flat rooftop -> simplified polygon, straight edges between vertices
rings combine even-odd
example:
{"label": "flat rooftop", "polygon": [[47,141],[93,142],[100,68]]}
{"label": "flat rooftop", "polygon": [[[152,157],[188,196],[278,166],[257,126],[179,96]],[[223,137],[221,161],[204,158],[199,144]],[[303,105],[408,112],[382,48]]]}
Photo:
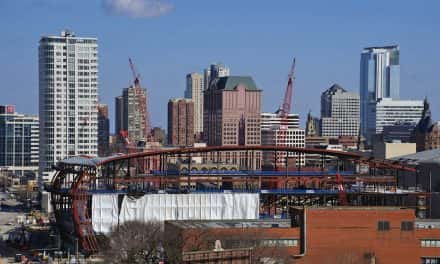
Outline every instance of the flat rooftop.
{"label": "flat rooftop", "polygon": [[397,210],[405,210],[412,209],[407,207],[387,206],[326,206],[328,207],[322,206],[318,206],[320,207],[292,207],[296,209],[300,209],[300,210],[304,208],[308,210],[339,210],[343,211],[352,210],[386,210],[390,211]]}
{"label": "flat rooftop", "polygon": [[180,228],[187,229],[197,229],[220,228],[281,228],[291,228],[291,219],[262,219],[260,220],[208,220],[204,221],[194,220],[183,220],[169,221],[165,221],[166,224],[170,224]]}
{"label": "flat rooftop", "polygon": [[415,224],[416,226],[416,228],[425,229],[440,229],[440,219],[417,219]]}

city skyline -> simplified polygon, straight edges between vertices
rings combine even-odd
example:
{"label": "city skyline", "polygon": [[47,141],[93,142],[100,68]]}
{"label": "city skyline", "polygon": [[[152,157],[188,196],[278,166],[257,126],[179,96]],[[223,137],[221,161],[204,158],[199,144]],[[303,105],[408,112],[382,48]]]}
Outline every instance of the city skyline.
{"label": "city skyline", "polygon": [[[299,113],[303,124],[309,108],[316,115],[319,111],[319,94],[333,83],[339,83],[350,91],[359,91],[359,55],[362,49],[369,46],[399,44],[401,51],[401,98],[421,99],[428,94],[429,101],[439,101],[440,95],[432,92],[436,85],[435,71],[440,60],[440,55],[435,50],[440,40],[431,33],[439,22],[434,11],[439,4],[433,1],[420,6],[395,1],[386,3],[379,7],[371,7],[374,14],[356,18],[356,14],[365,13],[364,4],[345,3],[346,7],[341,4],[330,4],[322,2],[316,10],[311,4],[282,2],[277,5],[269,6],[257,2],[250,6],[245,3],[236,3],[234,11],[226,14],[227,1],[214,10],[206,3],[200,2],[186,6],[174,1],[169,1],[174,7],[161,17],[135,18],[125,16],[121,13],[109,13],[109,7],[103,10],[101,1],[90,3],[87,11],[82,8],[84,1],[64,1],[41,0],[33,2],[4,1],[0,5],[1,19],[11,25],[0,30],[4,39],[0,47],[7,52],[2,53],[2,60],[12,62],[1,67],[5,77],[4,87],[18,87],[5,94],[2,104],[14,104],[25,113],[36,114],[37,110],[38,79],[35,46],[41,35],[55,35],[67,27],[84,37],[97,37],[102,45],[100,56],[101,63],[100,76],[100,102],[109,104],[110,119],[114,120],[113,98],[120,93],[120,89],[131,83],[131,77],[127,57],[131,56],[136,59],[138,70],[149,93],[151,102],[150,109],[153,126],[166,127],[166,102],[171,97],[182,97],[185,87],[185,75],[190,72],[199,71],[211,63],[222,62],[231,67],[233,75],[249,75],[254,77],[258,87],[263,90],[263,111],[273,112],[280,104],[285,86],[290,61],[294,55],[298,60],[297,75],[293,99],[293,113]],[[249,18],[253,23],[236,23],[246,9],[250,7]],[[188,35],[197,32],[206,41],[190,41]],[[415,22],[408,25],[401,23],[400,16],[405,16]],[[39,18],[29,33],[28,19]],[[352,26],[342,23],[346,16],[352,19]],[[435,119],[440,108],[434,104],[432,111]],[[398,10],[398,15],[385,12],[391,8]],[[29,96],[16,101],[17,95],[30,94]],[[211,18],[212,23],[200,24],[205,18]],[[16,10],[22,10],[21,15],[12,17]],[[378,27],[375,25],[387,22],[387,27]],[[221,24],[214,22],[216,18],[223,18]],[[193,17],[189,17],[187,12],[196,13]],[[107,28],[108,23],[115,23],[113,27]],[[332,38],[331,42],[317,41]],[[28,78],[20,78],[21,74],[25,74]],[[352,12],[344,13],[349,7]],[[84,19],[77,19],[80,13]],[[234,44],[227,44],[232,38]],[[334,67],[335,60],[339,66]],[[29,18],[24,17],[28,12]]]}

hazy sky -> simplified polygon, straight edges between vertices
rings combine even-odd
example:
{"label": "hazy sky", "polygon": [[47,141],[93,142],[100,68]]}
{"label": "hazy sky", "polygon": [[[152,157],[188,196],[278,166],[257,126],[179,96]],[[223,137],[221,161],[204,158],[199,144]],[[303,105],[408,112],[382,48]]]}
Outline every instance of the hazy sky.
{"label": "hazy sky", "polygon": [[270,1],[224,0],[220,1],[196,0],[88,0],[0,0],[0,104],[15,104],[19,112],[38,113],[38,61],[37,50],[39,38],[43,35],[59,35],[60,31],[66,28],[76,32],[77,36],[97,36],[99,41],[99,90],[101,102],[109,104],[112,119],[114,110],[114,97],[120,94],[122,88],[128,86],[132,78],[128,63],[128,56],[132,57],[142,77],[141,82],[149,91],[150,111],[153,125],[166,126],[166,104],[170,97],[183,97],[185,86],[185,75],[190,72],[199,71],[215,62],[222,62],[230,67],[232,75],[251,75],[263,92],[263,111],[274,111],[281,103],[292,58],[297,57],[296,77],[293,100],[293,111],[299,113],[303,121],[309,109],[319,115],[319,94],[336,82],[348,90],[358,91],[360,53],[363,47],[374,45],[399,44],[401,51],[401,97],[407,99],[422,99],[427,95],[431,103],[434,117],[439,119],[440,103],[440,1],[380,0],[274,0]]}

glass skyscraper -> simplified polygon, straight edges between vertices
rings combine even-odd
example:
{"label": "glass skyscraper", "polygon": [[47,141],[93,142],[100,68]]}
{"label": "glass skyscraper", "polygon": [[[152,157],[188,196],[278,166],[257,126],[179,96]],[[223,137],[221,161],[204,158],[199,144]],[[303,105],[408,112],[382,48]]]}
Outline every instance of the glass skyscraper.
{"label": "glass skyscraper", "polygon": [[399,100],[400,84],[400,73],[399,50],[399,45],[392,45],[394,46],[372,47],[365,48],[362,52],[360,66],[360,90],[361,112],[361,127],[362,133],[368,140],[375,132],[375,108],[376,102],[384,98],[390,98],[395,100]]}
{"label": "glass skyscraper", "polygon": [[24,175],[34,174],[38,171],[39,151],[39,120],[37,116],[19,114],[15,112],[15,106],[7,105],[9,106],[0,106],[0,166],[17,175],[26,176]]}

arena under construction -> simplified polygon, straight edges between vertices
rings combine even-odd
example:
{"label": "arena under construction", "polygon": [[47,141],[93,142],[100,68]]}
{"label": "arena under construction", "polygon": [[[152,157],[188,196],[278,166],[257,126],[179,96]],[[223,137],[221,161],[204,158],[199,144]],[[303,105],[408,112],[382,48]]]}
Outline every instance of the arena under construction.
{"label": "arena under construction", "polygon": [[415,168],[402,165],[398,162],[365,158],[356,153],[278,146],[225,146],[217,147],[163,149],[137,153],[116,155],[102,158],[72,157],[59,162],[56,167],[57,172],[50,186],[53,209],[66,247],[72,246],[77,238],[81,249],[86,255],[99,251],[96,234],[110,232],[112,227],[129,220],[190,220],[279,218],[288,217],[289,208],[301,206],[395,206],[416,208],[418,218],[423,218],[426,214],[429,193],[416,188],[402,189],[398,181],[402,175],[418,178],[418,174]]}

